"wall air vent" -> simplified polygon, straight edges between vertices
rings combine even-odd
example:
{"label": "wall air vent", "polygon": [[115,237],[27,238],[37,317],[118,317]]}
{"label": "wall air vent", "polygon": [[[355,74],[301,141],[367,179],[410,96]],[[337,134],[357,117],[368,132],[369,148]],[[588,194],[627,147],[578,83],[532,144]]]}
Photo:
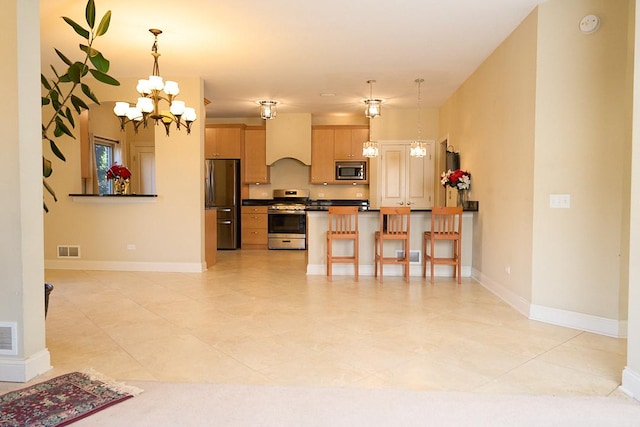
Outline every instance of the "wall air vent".
{"label": "wall air vent", "polygon": [[57,257],[60,258],[80,258],[80,246],[61,245],[57,245]]}
{"label": "wall air vent", "polygon": [[0,355],[17,355],[17,323],[13,322],[0,322]]}
{"label": "wall air vent", "polygon": [[[410,260],[409,260],[411,264],[421,264],[421,251],[419,250],[410,250]],[[397,259],[403,259],[404,257],[404,250],[396,250],[395,253]]]}

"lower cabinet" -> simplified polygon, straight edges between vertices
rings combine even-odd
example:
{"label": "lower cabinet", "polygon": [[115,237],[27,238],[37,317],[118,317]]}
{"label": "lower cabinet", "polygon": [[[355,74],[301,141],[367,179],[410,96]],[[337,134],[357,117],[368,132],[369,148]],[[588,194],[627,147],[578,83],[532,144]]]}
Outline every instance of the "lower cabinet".
{"label": "lower cabinet", "polygon": [[210,268],[216,263],[217,247],[217,210],[214,208],[205,210],[205,256],[206,268]]}
{"label": "lower cabinet", "polygon": [[241,231],[241,245],[242,249],[267,249],[268,241],[267,228],[267,206],[242,206]]}

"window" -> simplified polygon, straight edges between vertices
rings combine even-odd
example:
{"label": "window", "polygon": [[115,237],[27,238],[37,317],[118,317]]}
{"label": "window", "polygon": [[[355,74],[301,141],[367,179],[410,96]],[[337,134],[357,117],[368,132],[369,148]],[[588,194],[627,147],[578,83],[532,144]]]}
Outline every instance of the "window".
{"label": "window", "polygon": [[107,170],[115,163],[118,162],[119,152],[116,147],[117,147],[118,141],[97,136],[93,136],[93,141],[95,160],[98,194],[113,194],[113,189],[110,182],[106,177]]}

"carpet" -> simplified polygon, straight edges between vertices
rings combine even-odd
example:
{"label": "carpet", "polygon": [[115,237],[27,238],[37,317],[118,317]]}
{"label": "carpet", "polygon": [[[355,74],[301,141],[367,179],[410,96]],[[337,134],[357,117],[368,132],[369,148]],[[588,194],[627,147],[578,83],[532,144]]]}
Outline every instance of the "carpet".
{"label": "carpet", "polygon": [[420,427],[426,426],[449,427],[636,427],[640,426],[640,403],[619,393],[614,397],[515,395],[482,393],[326,387],[280,386],[229,384],[145,382],[136,381],[131,383],[146,390],[140,396],[80,421],[77,427],[156,427],[160,426],[183,427],[203,426],[244,427]]}
{"label": "carpet", "polygon": [[115,382],[93,371],[89,371],[85,373],[74,372],[59,376],[31,386],[4,394],[0,396],[0,427],[11,427],[40,426],[44,427],[57,426],[64,426],[128,399],[140,393],[140,389]]}

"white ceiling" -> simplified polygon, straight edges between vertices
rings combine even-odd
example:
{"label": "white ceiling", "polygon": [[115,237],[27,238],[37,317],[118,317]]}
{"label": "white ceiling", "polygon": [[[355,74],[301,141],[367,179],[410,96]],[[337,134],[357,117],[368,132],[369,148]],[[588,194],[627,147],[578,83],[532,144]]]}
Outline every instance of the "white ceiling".
{"label": "white ceiling", "polygon": [[[211,102],[207,108],[207,117],[250,117],[258,115],[257,99],[275,99],[281,102],[278,112],[310,112],[314,114],[359,114],[363,109],[362,99],[370,97],[367,80],[374,79],[373,96],[384,99],[387,108],[415,108],[417,104],[416,78],[422,78],[422,108],[440,106],[542,0],[321,0],[185,0],[95,0],[98,19],[108,10],[112,11],[111,25],[107,34],[96,41],[95,47],[111,62],[110,74],[115,77],[144,78],[150,74],[153,60],[149,52],[154,39],[147,29],[158,28],[164,31],[159,37],[160,75],[183,76],[200,76],[204,79],[205,95]],[[73,59],[80,39],[60,17],[67,16],[84,25],[85,0],[41,0],[41,35],[43,68],[48,74],[49,64],[58,62],[53,46]]]}

